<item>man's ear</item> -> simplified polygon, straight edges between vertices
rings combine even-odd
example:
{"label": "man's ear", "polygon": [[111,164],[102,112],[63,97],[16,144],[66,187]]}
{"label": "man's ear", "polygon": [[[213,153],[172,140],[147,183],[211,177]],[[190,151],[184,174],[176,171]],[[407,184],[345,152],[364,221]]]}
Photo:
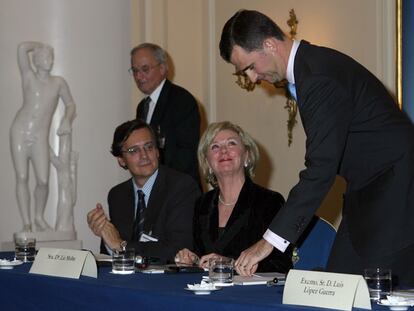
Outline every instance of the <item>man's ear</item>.
{"label": "man's ear", "polygon": [[123,158],[121,157],[117,157],[117,159],[119,166],[126,170],[128,169],[128,168]]}
{"label": "man's ear", "polygon": [[160,155],[159,150],[160,149],[156,148],[156,156],[159,161],[160,159]]}
{"label": "man's ear", "polygon": [[268,52],[273,53],[277,50],[277,43],[275,39],[270,37],[263,41],[263,49]]}
{"label": "man's ear", "polygon": [[163,76],[167,76],[168,74],[168,65],[163,63],[161,63],[160,66],[161,73]]}

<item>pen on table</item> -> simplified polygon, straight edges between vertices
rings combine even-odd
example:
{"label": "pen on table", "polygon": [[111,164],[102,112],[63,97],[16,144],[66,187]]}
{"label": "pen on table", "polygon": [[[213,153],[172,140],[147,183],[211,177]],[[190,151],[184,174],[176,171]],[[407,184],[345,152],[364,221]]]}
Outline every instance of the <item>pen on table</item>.
{"label": "pen on table", "polygon": [[279,280],[276,276],[273,280],[267,281],[266,286],[267,284],[267,288],[268,287],[276,286],[279,282]]}
{"label": "pen on table", "polygon": [[191,266],[189,267],[194,266],[198,266],[194,263],[187,263],[183,262],[175,261],[176,266]]}

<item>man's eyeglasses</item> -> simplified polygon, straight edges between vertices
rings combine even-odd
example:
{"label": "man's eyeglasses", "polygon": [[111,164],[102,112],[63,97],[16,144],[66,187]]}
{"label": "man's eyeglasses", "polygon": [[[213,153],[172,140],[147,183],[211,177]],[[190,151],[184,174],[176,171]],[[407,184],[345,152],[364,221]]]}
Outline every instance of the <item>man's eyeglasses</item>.
{"label": "man's eyeglasses", "polygon": [[246,73],[246,71],[255,69],[254,68],[254,63],[251,64],[245,68],[236,72],[237,73],[233,73],[237,78],[236,84],[238,84],[242,89],[246,89],[248,91],[253,91],[257,83],[253,83],[249,78]]}
{"label": "man's eyeglasses", "polygon": [[138,154],[140,154],[144,151],[147,152],[151,152],[154,150],[155,146],[153,142],[148,142],[142,146],[136,145],[129,148],[125,150],[121,150],[122,153],[132,156],[134,156]]}
{"label": "man's eyeglasses", "polygon": [[234,73],[234,75],[238,76],[242,76],[246,77],[247,76],[246,71],[251,70],[253,70],[255,66],[254,62],[253,64],[252,62],[251,64],[243,69],[240,70]]}
{"label": "man's eyeglasses", "polygon": [[138,68],[136,67],[132,67],[128,69],[128,71],[132,76],[137,75],[140,73],[146,75],[150,73],[150,71],[157,67],[161,65],[161,63],[159,63],[153,66],[148,65],[144,65]]}

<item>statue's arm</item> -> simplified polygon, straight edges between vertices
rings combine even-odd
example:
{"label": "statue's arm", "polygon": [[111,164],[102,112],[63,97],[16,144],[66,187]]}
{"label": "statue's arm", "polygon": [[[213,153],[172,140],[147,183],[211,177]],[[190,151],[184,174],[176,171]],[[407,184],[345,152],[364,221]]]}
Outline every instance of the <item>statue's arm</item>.
{"label": "statue's arm", "polygon": [[35,48],[43,46],[43,44],[39,42],[23,42],[18,45],[18,58],[17,56],[19,69],[22,75],[25,75],[25,73],[33,71],[32,70],[30,63],[30,59],[29,52],[34,50]]}
{"label": "statue's arm", "polygon": [[58,135],[62,135],[69,134],[71,131],[72,122],[76,116],[76,106],[72,96],[68,85],[64,79],[60,77],[60,94],[59,94],[65,106],[65,114],[62,119],[60,126],[57,133]]}
{"label": "statue's arm", "polygon": [[60,162],[59,158],[52,148],[49,145],[49,152],[50,160],[52,164],[57,170],[59,169],[61,165],[61,160]]}

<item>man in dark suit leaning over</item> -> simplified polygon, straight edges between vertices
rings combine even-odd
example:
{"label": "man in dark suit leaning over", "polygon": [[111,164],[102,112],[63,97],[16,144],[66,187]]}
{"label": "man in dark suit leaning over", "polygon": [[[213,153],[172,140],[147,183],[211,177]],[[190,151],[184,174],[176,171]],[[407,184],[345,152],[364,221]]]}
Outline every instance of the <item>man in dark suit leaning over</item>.
{"label": "man in dark suit leaning over", "polygon": [[192,220],[195,201],[200,197],[200,191],[195,181],[189,176],[159,164],[158,159],[159,153],[154,132],[150,126],[140,119],[136,119],[122,124],[116,128],[112,145],[112,152],[121,167],[130,171],[132,178],[112,188],[108,195],[108,202],[110,219],[106,216],[100,203],[87,215],[88,224],[93,233],[102,238],[101,252],[105,253],[109,250],[118,250],[124,247],[130,247],[135,249],[136,254],[160,258],[164,262],[173,259],[178,250],[192,245]]}
{"label": "man in dark suit leaning over", "polygon": [[167,78],[168,72],[167,54],[162,48],[157,45],[150,43],[143,43],[132,49],[131,54],[131,67],[129,71],[133,76],[137,86],[146,96],[138,105],[137,110],[136,117],[145,120],[154,130],[158,136],[159,145],[161,157],[160,158],[161,163],[179,171],[184,172],[190,175],[198,182],[200,182],[197,157],[197,150],[200,133],[200,118],[197,103],[193,95],[183,88],[170,82]]}
{"label": "man in dark suit leaning over", "polygon": [[285,205],[276,216],[261,240],[243,252],[236,262],[238,273],[253,274],[258,262],[270,254],[274,246],[283,252],[290,243],[295,243],[305,229],[333,182],[336,174],[343,176],[347,183],[341,222],[329,259],[328,267],[330,271],[362,274],[364,268],[375,267],[391,268],[402,284],[414,286],[414,270],[411,265],[414,260],[414,126],[400,110],[381,82],[370,72],[350,57],[332,49],[316,46],[304,41],[289,40],[270,18],[257,11],[241,10],[226,22],[221,36],[220,47],[221,56],[235,66],[237,72],[247,76],[253,82],[263,80],[273,83],[285,79],[296,88],[290,92],[296,98],[306,137],[305,169],[300,174],[300,181],[290,192]]}

